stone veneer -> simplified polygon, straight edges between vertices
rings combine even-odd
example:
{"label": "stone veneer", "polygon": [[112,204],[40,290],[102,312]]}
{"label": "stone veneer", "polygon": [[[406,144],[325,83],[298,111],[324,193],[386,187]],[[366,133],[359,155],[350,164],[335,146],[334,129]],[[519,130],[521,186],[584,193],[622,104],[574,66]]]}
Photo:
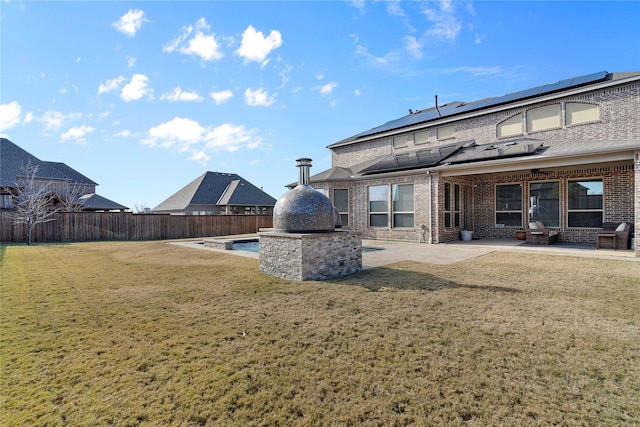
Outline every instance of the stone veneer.
{"label": "stone veneer", "polygon": [[291,233],[265,230],[260,231],[259,256],[260,271],[269,275],[293,281],[320,280],[343,276],[354,273],[362,269],[362,234],[356,231],[346,230],[322,233]]}

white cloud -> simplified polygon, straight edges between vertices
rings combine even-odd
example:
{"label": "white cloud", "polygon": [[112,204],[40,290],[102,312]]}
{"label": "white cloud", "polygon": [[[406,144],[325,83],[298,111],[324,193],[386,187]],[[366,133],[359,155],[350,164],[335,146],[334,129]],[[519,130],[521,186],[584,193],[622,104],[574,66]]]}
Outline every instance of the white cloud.
{"label": "white cloud", "polygon": [[125,80],[125,77],[121,76],[118,77],[113,79],[112,79],[100,84],[98,90],[98,94],[100,94],[108,92],[114,90],[119,89],[121,85]]}
{"label": "white cloud", "polygon": [[190,154],[189,158],[203,164],[211,158],[210,154],[220,151],[236,151],[243,148],[254,149],[262,143],[262,138],[256,135],[256,130],[247,130],[244,126],[227,123],[217,126],[204,127],[196,121],[187,118],[175,117],[174,119],[151,128],[148,132],[148,137],[141,142],[152,147],[160,147]]}
{"label": "white cloud", "polygon": [[26,124],[32,122],[35,118],[32,112],[27,112],[23,120],[23,124]]}
{"label": "white cloud", "polygon": [[206,148],[219,149],[229,151],[236,151],[241,148],[245,147],[251,149],[257,148],[262,142],[262,138],[254,136],[255,131],[248,131],[241,125],[235,125],[227,123],[209,130],[206,135]]}
{"label": "white cloud", "polygon": [[397,52],[389,52],[383,56],[376,56],[370,53],[366,47],[361,45],[356,45],[355,53],[364,57],[367,61],[375,66],[387,66],[399,62],[402,56]]}
{"label": "white cloud", "polygon": [[477,77],[484,76],[494,76],[503,74],[505,70],[502,66],[491,66],[479,67],[464,66],[460,67],[448,68],[441,70],[441,73],[448,74],[461,73],[465,73],[470,74]]}
{"label": "white cloud", "polygon": [[245,92],[245,103],[250,106],[271,106],[275,102],[275,98],[269,95],[264,89],[260,88],[253,91],[247,88]]}
{"label": "white cloud", "polygon": [[240,56],[244,58],[245,63],[252,62],[256,62],[260,63],[264,66],[268,62],[267,57],[272,50],[276,49],[282,45],[282,38],[280,32],[276,30],[272,30],[267,37],[264,37],[263,33],[258,31],[251,25],[244,31],[242,38],[241,47],[235,52]]}
{"label": "white cloud", "polygon": [[200,18],[194,25],[183,27],[182,32],[179,36],[163,47],[163,51],[170,53],[176,51],[182,54],[189,55],[194,55],[199,57],[204,61],[211,61],[221,59],[224,55],[220,50],[217,42],[214,36],[210,31],[210,27],[204,18]]}
{"label": "white cloud", "polygon": [[486,38],[486,35],[477,33],[475,35],[475,44],[479,44],[483,42]]}
{"label": "white cloud", "polygon": [[137,59],[135,57],[127,56],[127,66],[130,68],[134,66]]}
{"label": "white cloud", "polygon": [[149,22],[145,17],[143,11],[138,9],[134,10],[130,9],[127,13],[122,16],[118,21],[112,23],[112,26],[118,31],[126,35],[126,36],[133,37],[140,28],[143,22]]}
{"label": "white cloud", "polygon": [[428,35],[434,36],[438,38],[443,38],[451,41],[455,40],[462,27],[455,13],[454,5],[451,0],[445,0],[437,2],[438,8],[432,8],[426,7],[422,10],[428,20],[435,24],[425,33]]}
{"label": "white cloud", "polygon": [[71,128],[66,132],[61,135],[61,140],[65,141],[70,140],[74,140],[80,143],[85,143],[85,136],[91,133],[95,130],[93,127],[83,125],[79,127]]}
{"label": "white cloud", "polygon": [[362,90],[358,89],[355,89],[354,91],[354,95],[357,96],[361,96],[362,94]]}
{"label": "white cloud", "polygon": [[220,105],[226,102],[233,97],[233,92],[230,90],[224,90],[222,91],[214,92],[210,92],[209,95],[214,101],[217,105]]}
{"label": "white cloud", "polygon": [[403,40],[404,42],[404,49],[411,54],[415,58],[419,59],[423,57],[422,49],[422,45],[415,37],[411,36],[405,36]]}
{"label": "white cloud", "polygon": [[0,131],[3,131],[12,128],[20,123],[21,107],[19,103],[15,101],[13,101],[7,104],[0,104]]}
{"label": "white cloud", "polygon": [[124,130],[123,130],[114,134],[114,136],[121,137],[128,137],[132,135],[132,133],[130,130],[126,129]]}
{"label": "white cloud", "polygon": [[145,96],[151,96],[153,90],[147,86],[149,81],[147,76],[143,74],[134,74],[130,82],[126,84],[123,88],[120,96],[123,101],[127,102],[140,99]]}
{"label": "white cloud", "polygon": [[161,95],[160,100],[179,101],[195,101],[200,102],[204,99],[196,92],[184,92],[178,85],[172,92]]}
{"label": "white cloud", "polygon": [[332,81],[328,83],[321,86],[317,87],[317,90],[324,96],[331,94],[334,89],[338,87],[338,84],[334,81]]}
{"label": "white cloud", "polygon": [[82,113],[70,113],[66,115],[58,111],[51,110],[44,113],[40,119],[40,121],[44,123],[45,127],[44,130],[45,132],[52,131],[57,131],[62,125],[66,120],[74,120],[82,117]]}

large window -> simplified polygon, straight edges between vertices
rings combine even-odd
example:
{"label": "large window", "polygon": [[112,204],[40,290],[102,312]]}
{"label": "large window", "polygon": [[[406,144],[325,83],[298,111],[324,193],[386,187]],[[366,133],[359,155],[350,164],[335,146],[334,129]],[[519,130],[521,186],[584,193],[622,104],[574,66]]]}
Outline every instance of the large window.
{"label": "large window", "polygon": [[389,205],[388,186],[384,185],[382,186],[373,186],[369,187],[369,227],[388,227],[388,211]]}
{"label": "large window", "polygon": [[349,193],[348,189],[334,189],[334,206],[338,209],[340,216],[341,222],[343,227],[349,227]]}
{"label": "large window", "polygon": [[414,144],[416,145],[429,143],[429,131],[422,131],[420,132],[416,132],[414,135]]}
{"label": "large window", "polygon": [[392,185],[393,202],[392,206],[393,212],[393,227],[403,227],[414,228],[414,188],[413,184],[404,184],[400,185]]}
{"label": "large window", "polygon": [[498,138],[502,138],[507,137],[521,135],[523,134],[522,121],[522,113],[516,115],[504,120],[497,125],[496,133]]}
{"label": "large window", "polygon": [[522,227],[522,184],[505,184],[503,185],[496,185],[496,195],[495,199],[496,203],[495,207],[496,219],[496,224],[504,224],[505,226]]}
{"label": "large window", "polygon": [[397,136],[393,138],[393,147],[396,148],[400,148],[407,147],[407,136],[405,135],[400,135],[402,136]]}
{"label": "large window", "polygon": [[548,227],[559,227],[559,211],[560,205],[559,200],[560,186],[558,181],[549,182],[530,183],[529,188],[529,217],[530,221],[541,221]]}
{"label": "large window", "polygon": [[603,181],[599,179],[590,180],[568,181],[568,227],[592,227],[597,228],[602,227],[603,219]]}
{"label": "large window", "polygon": [[439,140],[447,139],[455,137],[454,136],[454,134],[453,125],[445,125],[447,126],[442,126],[438,127],[436,131],[438,141]]}
{"label": "large window", "polygon": [[567,126],[582,124],[599,120],[599,109],[597,105],[585,103],[573,102],[569,102],[565,104],[565,122]]}
{"label": "large window", "polygon": [[445,198],[444,202],[445,218],[445,227],[460,227],[461,221],[461,212],[460,208],[461,204],[460,198],[461,194],[461,188],[459,184],[444,183],[444,194]]}
{"label": "large window", "polygon": [[560,104],[553,104],[532,109],[527,112],[527,132],[533,132],[551,129],[555,129],[560,127]]}

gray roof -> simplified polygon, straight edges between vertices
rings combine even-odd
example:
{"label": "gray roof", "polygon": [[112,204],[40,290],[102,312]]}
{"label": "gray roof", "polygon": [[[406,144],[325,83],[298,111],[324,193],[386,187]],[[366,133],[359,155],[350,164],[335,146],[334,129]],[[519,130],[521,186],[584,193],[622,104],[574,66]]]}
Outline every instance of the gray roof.
{"label": "gray roof", "polygon": [[356,142],[360,139],[384,132],[401,129],[405,127],[417,125],[454,116],[508,104],[513,102],[536,98],[541,96],[596,84],[608,81],[614,81],[636,76],[640,76],[640,72],[612,73],[601,71],[596,73],[565,79],[557,82],[515,92],[500,96],[487,98],[470,102],[454,101],[442,105],[413,112],[403,117],[393,120],[330,145],[328,148]]}
{"label": "gray roof", "polygon": [[17,177],[25,176],[25,168],[29,163],[33,166],[38,166],[37,175],[38,178],[55,180],[65,180],[75,184],[98,185],[96,183],[72,168],[63,163],[43,161],[32,155],[9,140],[5,138],[0,138],[0,186],[7,187],[12,187],[16,185]]}
{"label": "gray roof", "polygon": [[277,200],[238,175],[232,173],[206,172],[152,209],[155,212],[184,211],[189,205],[206,206],[274,206]]}
{"label": "gray roof", "polygon": [[[478,145],[471,141],[467,141],[454,145],[433,147],[441,156],[436,155],[421,157],[411,153],[411,157],[388,155],[381,156],[372,161],[352,166],[351,168],[331,168],[310,177],[310,183],[333,181],[347,181],[377,174],[416,170],[444,170],[495,164],[510,165],[514,170],[519,162],[536,162],[543,168],[546,161],[587,156],[594,160],[599,155],[607,155],[624,152],[624,158],[632,158],[632,153],[640,149],[640,140],[572,140],[550,141],[531,138],[519,138],[511,140]],[[438,150],[444,147],[450,149],[443,153]]]}
{"label": "gray roof", "polygon": [[80,197],[79,196],[79,201],[85,210],[94,210],[92,211],[101,210],[107,211],[114,210],[126,210],[129,208],[117,203],[97,194],[93,193],[91,194],[86,194]]}

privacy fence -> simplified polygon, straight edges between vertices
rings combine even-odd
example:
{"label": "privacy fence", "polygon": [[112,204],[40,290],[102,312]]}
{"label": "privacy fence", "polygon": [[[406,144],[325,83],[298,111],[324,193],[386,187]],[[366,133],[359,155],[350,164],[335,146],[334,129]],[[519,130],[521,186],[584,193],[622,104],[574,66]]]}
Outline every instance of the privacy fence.
{"label": "privacy fence", "polygon": [[[272,215],[213,215],[193,216],[146,214],[99,212],[71,212],[69,213],[55,213],[53,221],[39,224],[35,227],[32,238],[33,243],[42,242],[103,241],[112,240],[120,240],[124,241],[193,238],[252,233],[256,232],[261,228],[272,228]],[[0,242],[12,242],[21,243],[26,242],[26,229],[24,225],[14,223],[13,211],[0,211]]]}

